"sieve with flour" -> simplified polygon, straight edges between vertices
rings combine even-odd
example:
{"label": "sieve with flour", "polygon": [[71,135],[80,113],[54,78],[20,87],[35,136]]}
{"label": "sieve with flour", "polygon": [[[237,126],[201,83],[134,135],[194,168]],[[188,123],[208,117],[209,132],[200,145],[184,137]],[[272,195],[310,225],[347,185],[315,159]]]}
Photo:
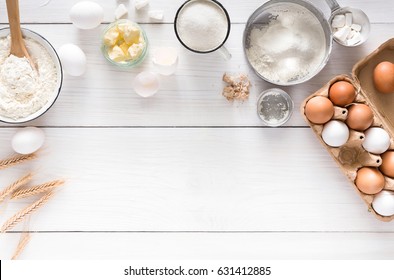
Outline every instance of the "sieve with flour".
{"label": "sieve with flour", "polygon": [[188,0],[177,11],[174,22],[175,34],[182,45],[189,50],[194,52],[204,54],[218,51],[223,55],[225,59],[230,59],[231,55],[224,46],[224,44],[229,36],[231,24],[229,15],[225,8],[216,0]]}

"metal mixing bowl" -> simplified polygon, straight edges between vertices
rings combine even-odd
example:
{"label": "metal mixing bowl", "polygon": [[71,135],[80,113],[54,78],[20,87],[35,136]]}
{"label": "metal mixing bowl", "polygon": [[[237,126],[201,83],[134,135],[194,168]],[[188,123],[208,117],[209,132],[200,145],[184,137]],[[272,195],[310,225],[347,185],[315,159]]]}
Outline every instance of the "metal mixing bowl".
{"label": "metal mixing bowl", "polygon": [[[319,73],[327,63],[332,49],[332,34],[330,26],[328,22],[321,11],[311,4],[301,0],[271,0],[259,7],[249,18],[244,31],[243,40],[243,46],[245,54],[249,64],[255,71],[257,75],[266,81],[277,85],[286,86],[299,84],[307,81]],[[265,76],[255,68],[248,57],[247,50],[250,46],[250,34],[253,29],[260,26],[268,25],[273,18],[277,17],[278,13],[294,9],[295,5],[300,6],[300,9],[304,10],[314,16],[320,24],[324,33],[324,41],[320,43],[325,47],[325,53],[317,67],[309,69],[307,74],[287,81],[283,81],[273,80]]]}

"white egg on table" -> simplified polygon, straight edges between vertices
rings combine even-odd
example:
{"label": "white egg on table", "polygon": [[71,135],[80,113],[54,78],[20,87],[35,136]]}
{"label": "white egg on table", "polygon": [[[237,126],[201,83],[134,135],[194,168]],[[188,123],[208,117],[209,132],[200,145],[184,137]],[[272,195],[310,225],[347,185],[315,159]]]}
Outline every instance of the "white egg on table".
{"label": "white egg on table", "polygon": [[322,135],[323,141],[328,145],[332,147],[339,147],[346,143],[349,137],[349,129],[346,124],[340,121],[336,120],[332,120],[325,124],[323,128]]}
{"label": "white egg on table", "polygon": [[87,61],[85,53],[77,46],[73,44],[65,44],[58,49],[58,54],[60,58],[62,65],[64,71],[68,74],[72,76],[80,76],[84,74],[86,70],[86,67]]}
{"label": "white egg on table", "polygon": [[148,97],[152,96],[158,92],[160,84],[159,79],[157,74],[150,72],[140,72],[135,78],[133,82],[133,88],[135,92],[139,95],[143,97]]}
{"label": "white egg on table", "polygon": [[73,24],[78,28],[83,29],[91,29],[95,28],[101,24],[104,18],[104,9],[98,4],[94,2],[90,1],[82,1],[77,3],[71,8],[70,13],[70,19]]}
{"label": "white egg on table", "polygon": [[365,131],[365,139],[363,143],[362,144],[363,148],[367,151],[374,154],[381,154],[388,150],[388,149],[390,145],[390,137],[388,133],[383,129],[379,127],[372,127]]}
{"label": "white egg on table", "polygon": [[390,191],[383,190],[375,196],[373,201],[372,204],[373,209],[379,214],[383,216],[390,216],[394,215],[394,192]]}
{"label": "white egg on table", "polygon": [[45,139],[45,135],[42,129],[35,127],[27,127],[19,129],[12,138],[12,147],[14,151],[20,154],[30,154],[36,151],[41,148],[44,143]]}

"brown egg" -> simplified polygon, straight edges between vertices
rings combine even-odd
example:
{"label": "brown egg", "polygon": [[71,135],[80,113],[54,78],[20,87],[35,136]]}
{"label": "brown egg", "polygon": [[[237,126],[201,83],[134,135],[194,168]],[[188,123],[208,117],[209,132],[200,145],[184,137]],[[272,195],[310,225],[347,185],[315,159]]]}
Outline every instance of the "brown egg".
{"label": "brown egg", "polygon": [[329,90],[329,97],[333,104],[337,105],[338,106],[344,106],[349,104],[353,102],[355,98],[356,94],[354,86],[350,83],[345,81],[339,81],[331,85],[331,86]]}
{"label": "brown egg", "polygon": [[378,193],[383,189],[385,184],[385,180],[383,175],[377,168],[371,167],[362,167],[362,168],[358,170],[356,178],[355,183],[358,189],[362,192],[366,194],[374,194]]}
{"label": "brown egg", "polygon": [[394,64],[390,62],[386,61],[383,61],[376,66],[374,70],[373,77],[375,88],[382,93],[394,93]]}
{"label": "brown egg", "polygon": [[309,121],[316,124],[323,124],[327,122],[333,117],[334,113],[334,107],[332,103],[328,98],[321,96],[316,96],[312,98],[306,103],[305,110],[305,114]]}
{"label": "brown egg", "polygon": [[372,125],[374,116],[372,111],[370,107],[364,104],[353,104],[355,105],[351,105],[348,109],[348,116],[346,120],[346,124],[352,129],[359,131],[363,131],[367,129]]}
{"label": "brown egg", "polygon": [[385,175],[390,177],[394,177],[394,151],[391,150],[386,152],[381,155],[382,161],[382,163],[380,167],[379,168],[381,172]]}

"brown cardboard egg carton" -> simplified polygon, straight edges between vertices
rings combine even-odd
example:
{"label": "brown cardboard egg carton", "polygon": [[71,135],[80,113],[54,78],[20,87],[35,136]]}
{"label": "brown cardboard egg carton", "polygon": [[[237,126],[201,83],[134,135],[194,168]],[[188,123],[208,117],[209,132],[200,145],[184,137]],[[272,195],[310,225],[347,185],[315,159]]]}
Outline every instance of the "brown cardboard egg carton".
{"label": "brown cardboard egg carton", "polygon": [[[391,140],[391,144],[389,150],[394,150],[394,94],[384,94],[380,93],[374,88],[373,79],[373,71],[376,65],[382,61],[389,61],[394,63],[394,38],[383,44],[376,50],[360,61],[353,67],[352,78],[345,75],[340,75],[334,78],[330,81],[322,88],[304,100],[301,106],[301,112],[305,119],[312,129],[322,144],[328,151],[335,160],[343,172],[348,178],[353,185],[355,189],[368,206],[369,211],[373,212],[378,219],[387,222],[394,219],[394,215],[388,217],[382,216],[375,212],[372,206],[374,195],[368,195],[361,192],[354,183],[358,169],[364,166],[379,167],[382,162],[380,155],[371,154],[362,147],[362,143],[365,137],[363,132],[356,131],[349,128],[350,134],[348,141],[340,147],[336,148],[328,146],[323,140],[321,136],[323,125],[311,123],[305,116],[305,105],[312,97],[319,96],[328,97],[329,88],[333,84],[338,81],[344,80],[352,84],[356,90],[356,97],[354,102],[344,107],[335,106],[335,111],[333,119],[345,121],[348,113],[347,107],[356,103],[363,103],[369,106],[372,110],[374,114],[374,120],[372,126],[377,127],[381,127],[389,133]],[[384,189],[394,191],[394,178],[385,176],[385,185]]]}

